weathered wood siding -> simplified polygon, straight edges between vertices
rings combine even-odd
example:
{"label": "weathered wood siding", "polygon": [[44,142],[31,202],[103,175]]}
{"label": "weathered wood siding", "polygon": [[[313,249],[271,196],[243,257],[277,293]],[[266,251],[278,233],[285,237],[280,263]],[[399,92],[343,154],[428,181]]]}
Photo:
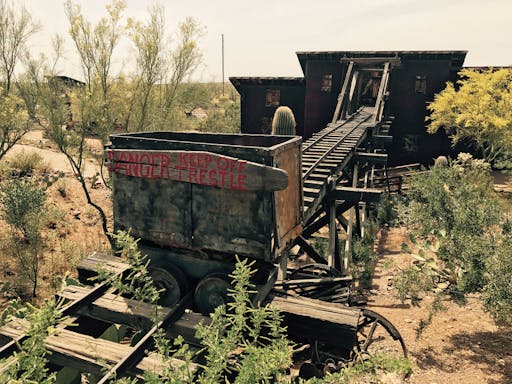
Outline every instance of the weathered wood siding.
{"label": "weathered wood siding", "polygon": [[271,261],[278,250],[299,233],[302,219],[302,201],[300,151],[300,138],[253,135],[221,135],[162,132],[115,135],[111,136],[111,150],[116,151],[132,149],[151,151],[201,151],[230,157],[264,165],[266,170],[270,167],[280,168],[288,172],[288,183],[286,189],[275,192],[270,189],[251,191],[223,188],[163,178],[147,178],[113,172],[114,222],[115,229],[131,230],[133,235],[151,243],[166,247],[236,254]]}

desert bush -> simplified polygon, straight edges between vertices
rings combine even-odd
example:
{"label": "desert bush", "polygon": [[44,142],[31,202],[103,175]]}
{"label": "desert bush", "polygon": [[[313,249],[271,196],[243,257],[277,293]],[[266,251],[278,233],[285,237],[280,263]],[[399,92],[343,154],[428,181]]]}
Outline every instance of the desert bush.
{"label": "desert bush", "polygon": [[286,337],[285,330],[282,324],[282,317],[276,309],[268,306],[262,307],[254,307],[251,302],[250,295],[254,288],[249,279],[254,272],[247,260],[237,261],[235,270],[232,275],[233,281],[232,301],[217,308],[211,317],[211,324],[198,327],[196,336],[200,339],[205,349],[206,368],[199,378],[200,383],[212,383],[224,382],[235,376],[234,383],[278,382],[286,375],[286,370],[291,364],[291,344]]}
{"label": "desert bush", "polygon": [[[510,254],[505,251],[509,245],[510,235],[507,231],[506,209],[494,192],[488,164],[467,154],[461,154],[446,167],[434,167],[409,179],[410,189],[407,194],[407,201],[399,207],[400,219],[409,229],[414,248],[416,262],[412,268],[432,281],[437,301],[446,296],[460,304],[464,304],[467,294],[484,291],[485,307],[497,321],[502,321],[510,311],[512,300],[512,288],[510,282],[512,275],[506,266],[510,263]],[[428,284],[420,289],[411,269],[405,269],[397,281],[401,288],[400,299],[405,299],[407,290],[411,298],[417,297],[420,290],[426,291],[430,288]]]}
{"label": "desert bush", "polygon": [[391,195],[386,193],[382,193],[380,198],[375,208],[374,215],[376,221],[380,227],[387,225],[391,226],[395,225],[398,217],[397,205],[399,205],[400,197],[396,195]]}
{"label": "desert bush", "polygon": [[240,132],[240,106],[239,102],[228,102],[224,107],[218,108],[213,108],[210,110],[207,118],[199,123],[199,128],[201,131],[208,132],[235,133]]}
{"label": "desert bush", "polygon": [[371,285],[374,265],[377,259],[377,256],[373,249],[374,236],[368,235],[361,238],[354,238],[352,244],[351,253],[352,251],[352,262],[354,267],[352,271],[355,278],[359,279],[360,288],[369,288]]}
{"label": "desert bush", "polygon": [[42,156],[36,152],[20,151],[16,156],[12,157],[9,161],[9,167],[17,172],[21,176],[27,175],[31,175],[35,171],[46,171],[49,167],[48,163],[44,160]]}
{"label": "desert bush", "polygon": [[55,383],[56,377],[56,373],[49,373],[47,354],[45,346],[45,339],[50,334],[56,332],[56,325],[60,319],[60,315],[58,310],[60,303],[53,300],[49,300],[44,302],[40,309],[27,305],[21,305],[15,301],[3,314],[2,317],[4,321],[8,321],[16,317],[26,319],[30,326],[27,332],[28,337],[20,346],[15,359],[0,376],[0,384],[20,384],[29,383],[48,384]]}
{"label": "desert bush", "polygon": [[46,195],[44,189],[40,187],[33,182],[20,179],[15,179],[4,183],[1,187],[0,201],[2,206],[1,215],[8,225],[9,229],[7,244],[7,253],[16,263],[20,273],[30,284],[32,298],[36,296],[38,284],[40,259],[44,245],[44,238],[42,230],[45,218],[46,206]]}

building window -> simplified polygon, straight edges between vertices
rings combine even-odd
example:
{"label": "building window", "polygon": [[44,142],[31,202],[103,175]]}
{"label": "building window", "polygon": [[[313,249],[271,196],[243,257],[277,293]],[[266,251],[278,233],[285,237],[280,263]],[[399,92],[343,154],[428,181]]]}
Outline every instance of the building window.
{"label": "building window", "polygon": [[266,92],[266,107],[278,107],[280,104],[280,90],[267,89]]}
{"label": "building window", "polygon": [[323,92],[331,92],[332,86],[332,74],[326,74],[322,76],[321,91]]}
{"label": "building window", "polygon": [[417,75],[415,79],[415,92],[417,93],[426,94],[427,86],[427,80],[426,76],[422,75]]}

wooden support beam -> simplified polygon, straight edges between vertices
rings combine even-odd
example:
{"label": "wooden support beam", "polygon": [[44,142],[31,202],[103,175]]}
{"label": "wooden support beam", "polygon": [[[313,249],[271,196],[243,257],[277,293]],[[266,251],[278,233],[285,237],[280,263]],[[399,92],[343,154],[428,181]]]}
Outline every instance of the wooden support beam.
{"label": "wooden support beam", "polygon": [[369,163],[373,165],[374,164],[386,164],[388,159],[388,155],[386,154],[375,153],[363,152],[356,152],[355,154],[355,158],[360,161]]}
{"label": "wooden support beam", "polygon": [[381,113],[384,107],[384,97],[388,82],[389,78],[389,72],[390,64],[391,63],[387,62],[384,64],[384,68],[382,76],[376,101],[374,109],[374,113],[373,122],[375,123],[379,121],[381,117]]}
{"label": "wooden support beam", "polygon": [[398,57],[396,56],[392,56],[390,57],[348,57],[341,58],[340,62],[344,63],[349,62],[353,62],[353,63],[362,65],[366,64],[385,63],[387,62],[394,66],[400,65],[402,60]]}
{"label": "wooden support beam", "polygon": [[[336,242],[337,233],[336,220],[336,200],[331,200],[328,205],[329,227],[329,233],[328,256],[328,264],[331,268],[335,266]],[[334,180],[331,180],[329,187],[330,190],[334,190],[335,188]]]}
{"label": "wooden support beam", "polygon": [[327,264],[327,262],[308,242],[303,236],[300,236],[296,238],[296,244],[300,246],[303,251],[317,263],[323,264]]}
{"label": "wooden support beam", "polygon": [[369,137],[369,140],[374,144],[387,144],[392,142],[393,137],[389,135],[373,135]]}
{"label": "wooden support beam", "polygon": [[349,62],[348,68],[346,73],[345,76],[342,88],[338,97],[338,101],[335,110],[332,120],[333,124],[337,122],[344,102],[345,96],[347,92],[349,81],[352,77],[352,71],[354,64],[353,62]]}
{"label": "wooden support beam", "polygon": [[377,202],[380,198],[382,191],[378,189],[370,188],[343,187],[342,187],[337,187],[335,190],[329,193],[328,198],[330,200],[341,200],[355,202],[365,201],[366,202]]}
{"label": "wooden support beam", "polygon": [[[351,261],[352,237],[354,217],[355,213],[354,210],[358,208],[356,206],[350,209],[347,231],[347,238],[345,244],[345,250],[343,260],[339,262],[343,267],[342,271],[346,274],[349,272]],[[354,166],[353,171],[352,185],[353,189],[356,189],[359,178],[358,175],[359,168],[359,164],[357,162]],[[342,188],[348,188],[346,187],[339,187]]]}
{"label": "wooden support beam", "polygon": [[[328,224],[328,215],[324,215],[317,220],[306,226],[303,231],[302,236],[306,239],[313,235],[316,232],[323,227]],[[336,216],[339,218],[342,214],[353,206],[353,202],[345,201],[343,202],[337,202],[336,207]]]}

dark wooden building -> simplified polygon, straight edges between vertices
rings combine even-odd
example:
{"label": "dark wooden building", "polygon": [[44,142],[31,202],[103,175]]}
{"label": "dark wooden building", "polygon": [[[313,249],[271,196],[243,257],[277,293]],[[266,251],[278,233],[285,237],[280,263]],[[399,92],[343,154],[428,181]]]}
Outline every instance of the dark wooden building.
{"label": "dark wooden building", "polygon": [[275,110],[280,106],[287,106],[291,108],[294,113],[297,125],[296,130],[298,135],[304,135],[304,114],[305,92],[305,78],[279,77],[274,78],[236,77],[231,77],[230,80],[241,96],[241,125],[242,133],[259,134],[269,134],[271,131],[271,123]]}
{"label": "dark wooden building", "polygon": [[280,105],[286,105],[293,109],[298,125],[297,133],[307,138],[327,125],[331,121],[350,58],[362,63],[359,75],[357,94],[359,105],[374,105],[382,73],[376,65],[380,62],[390,60],[394,63],[390,72],[389,99],[387,113],[395,117],[391,130],[393,140],[388,149],[391,164],[414,162],[430,163],[435,156],[451,153],[450,141],[443,132],[430,136],[425,129],[426,105],[434,99],[434,94],[444,89],[446,81],[455,81],[465,59],[466,51],[338,51],[334,52],[298,52],[297,55],[305,78],[230,78],[233,84],[241,95],[241,125],[243,133],[267,133],[275,108]]}

